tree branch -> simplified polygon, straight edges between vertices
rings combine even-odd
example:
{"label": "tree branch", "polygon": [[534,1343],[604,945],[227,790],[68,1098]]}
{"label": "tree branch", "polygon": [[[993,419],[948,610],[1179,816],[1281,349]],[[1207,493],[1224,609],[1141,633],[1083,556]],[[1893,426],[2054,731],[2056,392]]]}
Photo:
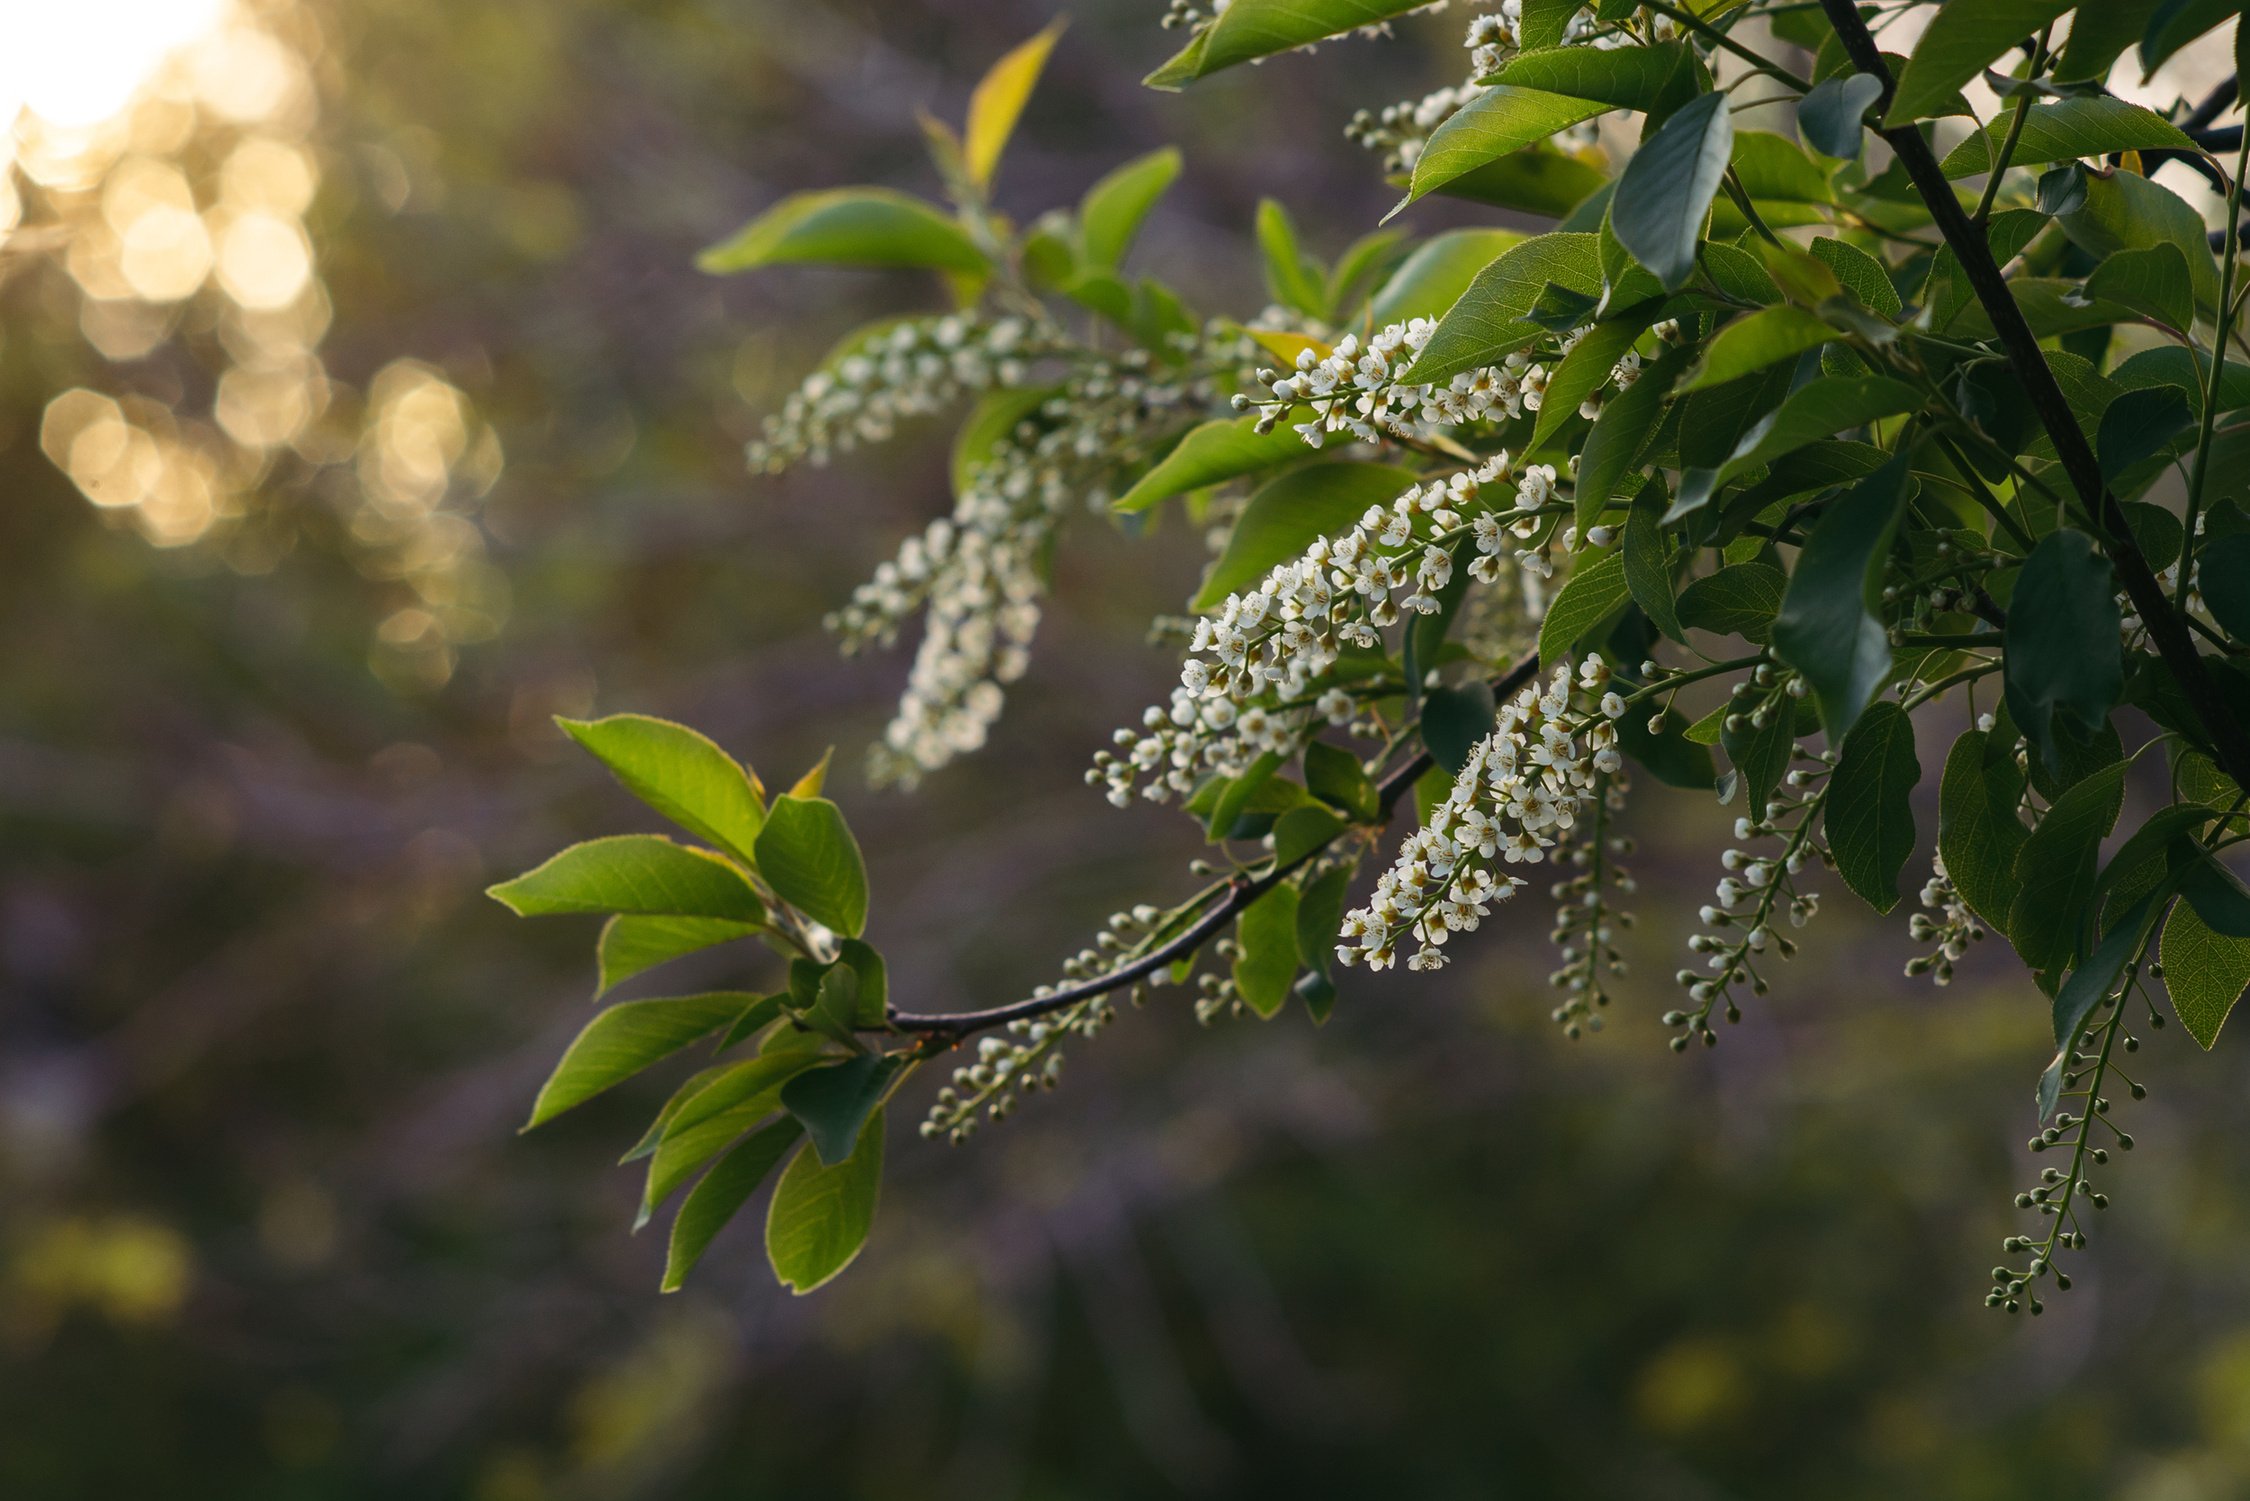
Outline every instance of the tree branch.
{"label": "tree branch", "polygon": [[[953,1014],[919,1014],[892,1009],[887,1020],[898,1031],[928,1034],[932,1040],[955,1042],[974,1033],[1051,1013],[1128,987],[1200,948],[1254,901],[1327,849],[1333,838],[1297,858],[1257,876],[1238,875],[1226,888],[1222,898],[1179,934],[1153,950],[1101,976],[1005,1006]],[[1373,827],[1386,824],[1397,802],[1433,764],[1426,749],[1394,769],[1378,786],[1378,815]],[[1536,674],[1539,664],[1536,655],[1524,659],[1492,683],[1496,697],[1505,701]]]}
{"label": "tree branch", "polygon": [[[1876,129],[1901,161],[1994,327],[1997,339],[2054,444],[2059,459],[2086,512],[2100,528],[2117,575],[2164,663],[2169,667],[2208,734],[2219,765],[2240,783],[2250,775],[2250,742],[2220,696],[2189,631],[2172,608],[2136,541],[2064,394],[1990,250],[1986,234],[1970,221],[1921,129],[1911,122]],[[1820,0],[1854,67],[1877,78],[1883,86],[1878,108],[1887,111],[1895,89],[1890,70],[1852,0]]]}

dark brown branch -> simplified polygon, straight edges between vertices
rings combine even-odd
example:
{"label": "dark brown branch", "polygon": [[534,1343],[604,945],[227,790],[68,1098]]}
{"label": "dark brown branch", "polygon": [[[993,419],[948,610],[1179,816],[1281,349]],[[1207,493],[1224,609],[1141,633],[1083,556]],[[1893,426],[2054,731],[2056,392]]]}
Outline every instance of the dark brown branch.
{"label": "dark brown branch", "polygon": [[[950,1042],[977,1032],[1044,1015],[1129,987],[1199,949],[1259,897],[1325,851],[1327,843],[1255,877],[1240,874],[1224,888],[1221,898],[1178,935],[1143,955],[1099,977],[1001,1007],[953,1014],[924,1014],[892,1010],[888,1018],[892,1029]],[[1426,749],[1390,772],[1378,786],[1378,814],[1373,826],[1386,824],[1396,804],[1433,763]],[[1536,674],[1539,661],[1532,655],[1492,682],[1495,696],[1505,701]]]}
{"label": "dark brown branch", "polygon": [[[2060,461],[2088,515],[2101,527],[2114,569],[2160,656],[2170,669],[2207,732],[2219,764],[2240,783],[2250,786],[2250,742],[2222,699],[2187,628],[2175,612],[2136,541],[2065,396],[1991,252],[1986,235],[1970,221],[1921,129],[1912,122],[1877,129],[1899,158],[1993,325],[2000,345],[2055,446]],[[1877,78],[1883,86],[1877,109],[1888,110],[1895,88],[1890,71],[1852,0],[1820,0],[1854,67]]]}

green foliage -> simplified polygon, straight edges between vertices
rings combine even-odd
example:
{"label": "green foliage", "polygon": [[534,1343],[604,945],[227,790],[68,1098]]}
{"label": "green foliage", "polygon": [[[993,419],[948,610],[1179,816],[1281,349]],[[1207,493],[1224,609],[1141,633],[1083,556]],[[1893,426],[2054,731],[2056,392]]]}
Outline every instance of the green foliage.
{"label": "green foliage", "polygon": [[[2048,1211],[2043,1239],[2011,1235],[1989,1301],[2019,1310],[2081,1240],[2089,1130],[2161,945],[2174,1007],[2206,1046],[2250,978],[2250,893],[2227,868],[2250,772],[2250,522],[2239,506],[2250,368],[2213,364],[2239,336],[2239,252],[2157,173],[2203,152],[2223,102],[2152,110],[2108,86],[2128,51],[2150,67],[2231,13],[2196,0],[2089,11],[2044,0],[1949,0],[1903,59],[1881,53],[1861,8],[1528,3],[1472,27],[1471,82],[1349,124],[1402,194],[1401,223],[1432,193],[1544,219],[1433,234],[1298,219],[1268,196],[1246,226],[1265,302],[1223,317],[1121,262],[1193,154],[1148,153],[1023,226],[991,208],[993,175],[1058,34],[1023,42],[977,87],[964,130],[925,126],[952,213],[882,187],[791,196],[704,259],[715,270],[811,259],[944,270],[954,307],[859,334],[782,405],[753,454],[768,469],[886,436],[900,419],[956,410],[955,506],[837,613],[849,646],[888,645],[917,614],[928,628],[875,768],[908,782],[985,743],[1051,591],[1084,586],[1056,559],[1086,510],[1143,534],[1173,497],[1214,543],[1203,585],[1154,634],[1182,648],[1175,688],[1095,752],[1087,779],[1118,805],[1177,804],[1205,838],[1204,886],[1169,905],[1135,903],[1028,999],[944,1017],[906,1010],[864,932],[869,892],[858,846],[818,772],[774,800],[722,749],[678,726],[629,716],[564,726],[708,852],[645,835],[578,846],[493,894],[520,911],[603,912],[602,986],[754,931],[787,959],[786,982],[687,1033],[689,1000],[612,1007],[573,1051],[549,1093],[569,1104],[712,1032],[758,1056],[691,1077],[635,1149],[652,1160],[644,1212],[702,1171],[675,1224],[672,1284],[804,1132],[767,1216],[774,1270],[800,1292],[833,1277],[865,1240],[880,1176],[883,1110],[919,1062],[968,1043],[922,1130],[958,1143],[1057,1080],[1062,1046],[1107,1026],[1116,996],[1193,983],[1197,1018],[1328,1016],[1354,966],[1439,969],[1534,886],[1554,901],[1556,1019],[1573,1038],[1595,1029],[1623,960],[1627,795],[1641,779],[1716,797],[1741,813],[1668,1025],[1675,1050],[1716,1042],[1819,909],[1821,871],[1887,915],[1917,852],[1916,801],[1939,814],[1906,972],[1947,982],[1989,932],[2005,935],[2047,1003],[2036,1148],[2070,1152],[2019,1204]],[[1162,89],[1317,43],[1357,47],[1417,7],[1388,0],[1173,0],[1187,43],[1148,80]],[[2003,105],[1940,158],[1922,121],[1967,112],[1961,89],[1982,80]],[[1360,856],[1407,805],[1422,819],[1369,889],[1355,886]],[[2156,722],[2177,780],[2163,788],[2141,763],[2122,704]],[[1801,139],[1735,126],[1736,109],[1786,101]],[[2129,786],[2159,804],[2104,864]],[[1933,788],[1915,746],[1918,726],[1952,740]],[[1618,110],[1640,117],[1629,155],[1589,124]],[[1762,51],[1769,31],[1815,59]]]}

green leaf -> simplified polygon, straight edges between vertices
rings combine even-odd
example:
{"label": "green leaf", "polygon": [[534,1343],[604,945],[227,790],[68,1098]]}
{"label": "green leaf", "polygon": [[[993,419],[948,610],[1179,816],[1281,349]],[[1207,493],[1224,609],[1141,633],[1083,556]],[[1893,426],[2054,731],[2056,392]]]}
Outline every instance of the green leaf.
{"label": "green leaf", "polygon": [[1495,719],[1495,707],[1490,689],[1481,684],[1462,687],[1442,687],[1430,690],[1425,699],[1419,728],[1422,740],[1438,764],[1450,772],[1458,774],[1474,747],[1491,732]]}
{"label": "green leaf", "polygon": [[1347,821],[1328,807],[1318,803],[1305,803],[1283,812],[1275,821],[1273,832],[1275,861],[1278,866],[1292,866],[1301,858],[1324,848],[1348,827]]}
{"label": "green leaf", "polygon": [[781,263],[922,267],[973,274],[988,273],[991,265],[964,229],[923,201],[885,188],[848,188],[792,195],[756,218],[730,238],[700,253],[697,268],[709,273],[733,273]]}
{"label": "green leaf", "polygon": [[2068,963],[2079,950],[2082,931],[2089,925],[2100,843],[2113,824],[2122,805],[2124,764],[2119,761],[2086,776],[2057,798],[2025,841],[2014,865],[2016,888],[2005,929],[2026,964],[2037,970],[2050,970]]}
{"label": "green leaf", "polygon": [[[1770,210],[1795,205],[1832,205],[1836,194],[1829,180],[1829,169],[1814,160],[1795,141],[1775,132],[1748,130],[1736,132],[1731,160],[1736,177],[1747,195]],[[1757,239],[1750,247],[1763,258],[1781,252],[1781,248]],[[1800,222],[1823,222],[1821,216]]]}
{"label": "green leaf", "polygon": [[1651,478],[1631,504],[1620,546],[1629,593],[1654,625],[1668,637],[1684,643],[1685,638],[1676,608],[1673,581],[1672,551],[1660,522],[1668,498],[1661,479]]}
{"label": "green leaf", "polygon": [[1696,250],[1712,199],[1731,158],[1734,132],[1726,95],[1708,92],[1673,113],[1652,138],[1644,141],[1626,165],[1610,209],[1610,222],[1619,242],[1670,291],[1683,286],[1695,268]]}
{"label": "green leaf", "polygon": [[1078,214],[1081,250],[1085,261],[1094,266],[1114,269],[1121,263],[1150,211],[1178,176],[1183,161],[1177,148],[1168,147],[1143,155],[1103,176],[1083,197]]}
{"label": "green leaf", "polygon": [[803,1131],[794,1118],[778,1120],[743,1139],[701,1180],[683,1203],[673,1223],[661,1291],[676,1292],[717,1233],[731,1220]]}
{"label": "green leaf", "polygon": [[1649,320],[1637,315],[1596,323],[1576,343],[1549,375],[1528,451],[1537,451],[1559,426],[1576,416],[1583,401],[1607,385],[1617,361],[1630,350]]}
{"label": "green leaf", "polygon": [[1981,73],[2026,38],[2034,35],[2072,9],[2076,0],[1953,0],[1937,9],[1901,73],[1884,122],[1890,128],[1945,112],[1955,91]]}
{"label": "green leaf", "polygon": [[2164,928],[2160,954],[2166,987],[2176,1014],[2200,1046],[2209,1051],[2226,1019],[2250,983],[2250,939],[2229,937],[2213,931],[2189,902],[2177,902]]}
{"label": "green leaf", "polygon": [[1774,653],[1805,677],[1820,707],[1822,725],[1832,745],[1843,740],[1889,674],[1892,656],[1886,630],[1879,617],[1881,576],[1908,492],[1908,454],[1903,450],[1882,469],[1832,501],[1804,545],[1773,626]]}
{"label": "green leaf", "polygon": [[1844,738],[1841,755],[1826,797],[1824,827],[1838,870],[1848,886],[1879,913],[1887,913],[1899,902],[1898,875],[1915,848],[1916,833],[1910,797],[1921,776],[1910,716],[1898,704],[1886,701],[1870,705]]}
{"label": "green leaf", "polygon": [[[2022,167],[2133,150],[2175,149],[2193,151],[2199,149],[2179,128],[2145,107],[2107,96],[2086,96],[2033,104],[2028,109],[2009,165]],[[2011,109],[1999,116],[1985,132],[1970,135],[1948,154],[1940,166],[1948,178],[1961,178],[1988,172],[1993,154],[2014,127],[2015,112]]]}
{"label": "green leaf", "polygon": [[1882,81],[1871,75],[1857,72],[1835,75],[1818,83],[1798,103],[1796,116],[1799,133],[1808,146],[1828,157],[1856,161],[1862,154],[1866,111],[1880,98]]}
{"label": "green leaf", "polygon": [[1574,518],[1581,531],[1595,523],[1621,484],[1648,451],[1660,427],[1666,399],[1691,356],[1685,347],[1666,348],[1653,364],[1647,365],[1633,384],[1603,406],[1582,446],[1575,483]]}
{"label": "green leaf", "polygon": [[2066,742],[2087,743],[2102,729],[2123,690],[2120,619],[2111,567],[2086,534],[2065,528],[2043,537],[2021,570],[2004,629],[2004,688],[2010,716],[2048,767],[2058,767]]}
{"label": "green leaf", "polygon": [[599,1012],[577,1036],[541,1090],[524,1129],[530,1129],[609,1088],[734,1020],[757,997],[737,991],[692,996],[624,1002]]}
{"label": "green leaf", "polygon": [[2059,83],[2097,79],[2106,73],[2124,51],[2140,40],[2148,19],[2158,7],[2161,0],[2112,0],[2106,4],[2089,5],[2076,12],[2054,76]]}
{"label": "green leaf", "polygon": [[[2215,309],[2219,271],[2211,252],[2200,212],[2162,185],[2136,173],[2123,171],[2104,176],[2088,176],[2085,202],[2075,211],[2057,216],[2055,222],[2073,243],[2098,262],[2127,249],[2167,243],[2175,247],[2189,266],[2197,307]],[[2063,330],[2058,318],[2033,318],[2033,329],[2043,337]],[[2010,282],[2030,318],[2035,307],[2026,294],[2031,277]]]}
{"label": "green leaf", "polygon": [[1564,129],[1604,112],[1610,106],[1593,100],[1568,97],[1534,88],[1501,85],[1484,89],[1432,131],[1415,161],[1408,193],[1392,211],[1392,215],[1431,192],[1474,169],[1527,146],[1544,141]]}
{"label": "green leaf", "polygon": [[1128,514],[1144,511],[1175,495],[1237,477],[1266,470],[1308,454],[1305,441],[1285,423],[1262,435],[1255,430],[1256,418],[1210,420],[1190,430],[1172,450],[1116,501],[1114,509]]}
{"label": "green leaf", "polygon": [[[2210,372],[2208,355],[2170,343],[2134,353],[2107,372],[2109,380],[2122,391],[2167,384],[2184,391],[2200,417]],[[2222,414],[2250,405],[2250,364],[2229,360],[2221,374],[2218,409]]]}
{"label": "green leaf", "polygon": [[707,918],[630,915],[612,916],[602,929],[596,952],[600,978],[596,999],[627,980],[678,957],[753,935],[761,929],[759,924]]}
{"label": "green leaf", "polygon": [[521,916],[587,913],[624,913],[722,918],[756,925],[764,919],[764,906],[740,870],[721,857],[652,834],[603,837],[571,846],[528,873],[488,888],[487,894]]}
{"label": "green leaf", "polygon": [[882,1102],[903,1062],[897,1055],[867,1053],[829,1066],[798,1072],[780,1087],[779,1101],[803,1126],[822,1163],[833,1166],[843,1163],[853,1152],[862,1126]]}
{"label": "green leaf", "polygon": [[1286,1003],[1298,966],[1296,923],[1301,896],[1294,886],[1282,881],[1257,898],[1238,917],[1236,935],[1238,950],[1232,966],[1233,979],[1244,1002],[1263,1019],[1275,1016]]}
{"label": "green leaf", "polygon": [[1755,561],[1728,565],[1703,578],[1692,581],[1680,593],[1678,603],[1679,620],[1684,626],[1737,636],[1761,645],[1770,639],[1773,621],[1781,606],[1789,579],[1781,569]]}
{"label": "green leaf", "polygon": [[1541,662],[1559,664],[1571,658],[1572,648],[1630,600],[1622,553],[1614,548],[1595,555],[1583,555],[1549,608],[1540,628],[1539,655]]}
{"label": "green leaf", "polygon": [[2197,550],[2196,587],[2213,619],[2235,640],[2250,640],[2250,533],[2237,533],[2205,540]]}
{"label": "green leaf", "polygon": [[1765,723],[1759,726],[1750,715],[1743,715],[1740,729],[1727,729],[1724,723],[1731,707],[1723,703],[1717,712],[1722,716],[1718,741],[1742,776],[1746,798],[1746,812],[1755,820],[1763,821],[1773,795],[1787,771],[1796,741],[1796,701],[1786,699],[1765,709]]}
{"label": "green leaf", "polygon": [[864,1128],[849,1159],[835,1166],[825,1165],[810,1147],[800,1150],[784,1173],[769,1209],[766,1231],[768,1258],[779,1280],[800,1296],[830,1281],[857,1257],[871,1228],[880,1189],[884,1144],[884,1113],[879,1109]]}
{"label": "green leaf", "polygon": [[675,1191],[750,1129],[765,1121],[780,1105],[780,1084],[792,1075],[823,1061],[824,1055],[799,1048],[733,1065],[687,1098],[662,1126],[653,1145],[634,1228],[643,1228]]}
{"label": "green leaf", "polygon": [[745,768],[710,739],[682,725],[642,715],[621,714],[590,722],[557,717],[557,724],[607,766],[634,795],[683,828],[747,860],[764,818],[761,803]]}
{"label": "green leaf", "polygon": [[861,853],[838,807],[827,799],[786,795],[775,799],[757,842],[759,870],[778,897],[839,934],[856,938],[863,931],[868,910],[868,889]]}
{"label": "green leaf", "polygon": [[1543,218],[1558,219],[1575,215],[1609,185],[1603,172],[1580,157],[1545,145],[1514,152],[1463,174],[1438,190],[1443,196],[1500,207]]}
{"label": "green leaf", "polygon": [[1274,300],[1318,318],[1327,316],[1324,280],[1318,268],[1303,254],[1296,228],[1285,208],[1277,201],[1268,197],[1259,203],[1255,223],[1256,237],[1263,255],[1268,291]]}
{"label": "green leaf", "polygon": [[1001,445],[1011,439],[1022,424],[1038,415],[1042,407],[1059,393],[1059,387],[1006,388],[990,392],[978,400],[956,435],[952,451],[950,470],[955,495],[967,494],[978,468],[992,460]]}
{"label": "green leaf", "polygon": [[1873,312],[1886,319],[1896,320],[1902,311],[1902,301],[1881,262],[1861,248],[1836,238],[1822,237],[1813,240],[1808,248],[1810,254],[1830,268],[1842,286]]}
{"label": "green leaf", "polygon": [[1307,789],[1316,798],[1360,821],[1372,820],[1378,812],[1378,792],[1356,756],[1342,747],[1318,740],[1309,743],[1303,756]]}
{"label": "green leaf", "polygon": [[1297,907],[1295,934],[1299,964],[1318,975],[1330,974],[1335,962],[1335,949],[1356,865],[1346,862],[1327,869],[1304,888]]}
{"label": "green leaf", "polygon": [[989,189],[1006,144],[1066,22],[1058,20],[1007,53],[987,71],[972,93],[963,138],[963,160],[969,178],[979,189]]}
{"label": "green leaf", "polygon": [[1438,317],[1456,301],[1478,273],[1508,249],[1526,238],[1516,231],[1500,229],[1460,229],[1439,234],[1422,243],[1402,261],[1371,300],[1365,313],[1370,326],[1380,328],[1416,317]]}
{"label": "green leaf", "polygon": [[2103,409],[2095,443],[2104,480],[2114,485],[2149,460],[2168,453],[2178,439],[2196,426],[2196,417],[2186,394],[2173,386],[2160,386],[2122,393]]}
{"label": "green leaf", "polygon": [[1493,363],[1548,336],[1548,331],[1526,316],[1550,283],[1586,296],[1598,297],[1602,291],[1596,234],[1556,232],[1538,236],[1513,246],[1479,272],[1442,319],[1413,365],[1398,378],[1408,383],[1438,383],[1464,371]]}
{"label": "green leaf", "polygon": [[1694,95],[1699,85],[1699,70],[1692,52],[1681,42],[1670,42],[1649,46],[1598,47],[1576,44],[1533,49],[1531,45],[1503,64],[1491,81],[1648,113],[1666,112]]}
{"label": "green leaf", "polygon": [[[2115,991],[2126,965],[2143,946],[2156,910],[2161,907],[2164,894],[2151,894],[2107,931],[2088,959],[2070,974],[2055,996],[2051,1013],[2058,1052],[2048,1069],[2058,1077],[2081,1028],[2101,1002]],[[2043,1077],[2040,1089],[2040,1118],[2044,1120],[2053,1107],[2055,1095]]]}
{"label": "green leaf", "polygon": [[2085,295],[2123,305],[2179,333],[2191,330],[2194,320],[2193,288],[2189,265],[2176,246],[2168,242],[2118,252],[2101,262],[2087,278]]}
{"label": "green leaf", "polygon": [[1526,51],[1556,47],[1567,33],[1570,22],[1583,6],[1582,0],[1521,0],[1518,43]]}
{"label": "green leaf", "polygon": [[1986,731],[1971,729],[1960,736],[1949,753],[1941,779],[1939,850],[1955,887],[1972,910],[1993,930],[2006,935],[2015,888],[2015,864],[2028,835],[2017,812],[2025,781],[2011,754]]}
{"label": "green leaf", "polygon": [[1733,479],[1834,434],[1919,409],[1926,398],[1908,383],[1881,376],[1837,376],[1823,375],[1794,390],[1776,410],[1746,430],[1728,458],[1716,470],[1683,476],[1680,493],[1666,519],[1675,521],[1701,507],[1718,488]]}
{"label": "green leaf", "polygon": [[1424,0],[1234,0],[1179,53],[1143,81],[1152,88],[1175,89],[1221,69],[1375,24],[1428,2]]}
{"label": "green leaf", "polygon": [[[2140,57],[2145,75],[2151,74],[2189,43],[2238,14],[2241,8],[2238,0],[2163,0],[2148,17],[2146,28],[2140,42]],[[2237,51],[2243,46],[2238,34]]]}
{"label": "green leaf", "polygon": [[1786,303],[1766,308],[1729,323],[1706,345],[1702,359],[1680,389],[1684,392],[1724,384],[1843,337],[1813,312]]}
{"label": "green leaf", "polygon": [[1230,532],[1226,547],[1190,606],[1203,612],[1218,608],[1230,594],[1257,587],[1276,566],[1298,559],[1315,539],[1350,528],[1371,506],[1387,505],[1416,480],[1412,472],[1390,465],[1367,463],[1322,463],[1296,469],[1271,481],[1253,496]]}

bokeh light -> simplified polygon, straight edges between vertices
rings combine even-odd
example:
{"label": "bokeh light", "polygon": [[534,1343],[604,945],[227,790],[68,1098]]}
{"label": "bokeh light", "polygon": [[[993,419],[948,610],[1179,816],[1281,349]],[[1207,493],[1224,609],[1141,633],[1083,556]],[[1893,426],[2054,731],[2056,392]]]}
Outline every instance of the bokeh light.
{"label": "bokeh light", "polygon": [[[57,266],[77,298],[76,331],[113,366],[113,377],[54,394],[42,422],[41,449],[106,520],[169,550],[206,544],[239,569],[269,568],[286,543],[254,535],[263,527],[293,536],[286,513],[296,505],[341,505],[342,536],[365,550],[359,571],[402,593],[371,646],[376,675],[400,691],[434,690],[450,678],[461,642],[489,639],[504,620],[506,591],[485,561],[484,537],[471,512],[499,476],[501,448],[466,394],[433,367],[401,358],[381,365],[363,396],[332,375],[319,352],[333,315],[307,216],[316,206],[322,178],[318,88],[309,61],[322,47],[319,15],[296,0],[0,0],[0,160],[0,280]],[[180,356],[208,378],[184,381],[161,367]],[[321,483],[320,471],[349,464],[350,485]]]}

